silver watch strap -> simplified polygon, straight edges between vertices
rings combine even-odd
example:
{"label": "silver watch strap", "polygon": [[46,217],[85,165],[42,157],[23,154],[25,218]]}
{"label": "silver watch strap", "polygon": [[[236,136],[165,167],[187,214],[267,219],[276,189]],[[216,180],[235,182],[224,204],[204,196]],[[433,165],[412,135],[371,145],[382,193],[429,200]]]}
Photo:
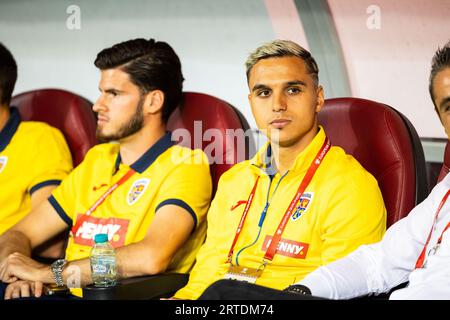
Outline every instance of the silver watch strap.
{"label": "silver watch strap", "polygon": [[57,286],[60,287],[64,286],[64,284],[62,274],[63,269],[67,262],[66,260],[62,259],[55,261],[52,265],[52,269],[53,277]]}

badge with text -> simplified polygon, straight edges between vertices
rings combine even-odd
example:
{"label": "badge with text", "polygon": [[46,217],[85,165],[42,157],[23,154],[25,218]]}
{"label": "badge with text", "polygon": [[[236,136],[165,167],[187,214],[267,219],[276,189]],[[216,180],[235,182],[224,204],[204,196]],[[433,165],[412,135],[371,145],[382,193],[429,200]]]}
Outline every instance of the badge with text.
{"label": "badge with text", "polygon": [[142,195],[145,191],[151,179],[143,178],[142,179],[136,180],[132,185],[128,193],[127,197],[127,201],[128,205],[131,205],[135,203]]}
{"label": "badge with text", "polygon": [[93,240],[96,234],[104,233],[108,234],[108,238],[112,246],[115,248],[124,246],[129,223],[130,221],[125,219],[111,218],[98,218],[81,214],[79,214],[76,220],[83,223],[76,223],[71,231],[74,241],[76,244],[88,246],[93,246],[94,242]]}
{"label": "badge with text", "polygon": [[6,166],[8,158],[7,156],[1,156],[0,159],[0,174],[3,171]]}
{"label": "badge with text", "polygon": [[261,275],[263,271],[263,269],[257,269],[240,266],[238,266],[230,265],[230,266],[227,273],[225,274],[224,279],[228,279],[248,282],[251,283],[255,283],[257,280]]}
{"label": "badge with text", "polygon": [[[309,244],[305,243],[297,242],[292,240],[284,239],[282,238],[279,243],[277,249],[277,254],[298,259],[305,259],[306,257],[309,246]],[[272,240],[272,236],[267,235],[265,239],[262,246],[261,250],[266,251],[268,248]]]}
{"label": "badge with text", "polygon": [[306,211],[309,207],[313,199],[313,195],[315,195],[311,192],[306,192],[302,194],[295,210],[291,217],[292,221],[295,221],[301,217]]}

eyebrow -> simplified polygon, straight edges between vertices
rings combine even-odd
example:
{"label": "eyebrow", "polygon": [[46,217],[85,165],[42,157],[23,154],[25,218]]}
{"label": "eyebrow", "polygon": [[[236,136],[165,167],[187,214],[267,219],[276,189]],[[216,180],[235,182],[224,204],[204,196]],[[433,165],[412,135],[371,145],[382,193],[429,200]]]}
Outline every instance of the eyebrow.
{"label": "eyebrow", "polygon": [[261,84],[256,84],[254,87],[253,85],[252,92],[262,89],[268,89],[268,86]]}
{"label": "eyebrow", "polygon": [[287,85],[290,86],[296,85],[305,86],[306,88],[307,84],[304,82],[299,80],[297,80],[293,81],[287,82]]}
{"label": "eyebrow", "polygon": [[[287,86],[302,86],[307,87],[307,85],[305,82],[298,80],[294,80],[296,81],[290,81],[284,84]],[[262,84],[257,84],[252,88],[252,92],[262,89],[268,89],[270,88],[266,85]]]}
{"label": "eyebrow", "polygon": [[110,93],[114,92],[118,93],[122,93],[125,92],[114,88],[108,88],[104,90],[103,91],[100,87],[98,88],[100,92]]}

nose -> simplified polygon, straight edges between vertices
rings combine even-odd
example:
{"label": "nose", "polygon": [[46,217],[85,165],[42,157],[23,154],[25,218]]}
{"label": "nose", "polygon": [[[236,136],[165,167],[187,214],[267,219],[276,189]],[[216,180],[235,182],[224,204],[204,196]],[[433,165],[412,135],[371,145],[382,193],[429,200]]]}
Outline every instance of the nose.
{"label": "nose", "polygon": [[273,111],[276,112],[285,111],[286,109],[286,99],[283,93],[279,93],[273,92],[272,98],[273,96],[272,107]]}
{"label": "nose", "polygon": [[106,109],[106,107],[104,103],[103,95],[100,95],[99,97],[94,104],[92,108],[94,112],[98,113],[99,112]]}

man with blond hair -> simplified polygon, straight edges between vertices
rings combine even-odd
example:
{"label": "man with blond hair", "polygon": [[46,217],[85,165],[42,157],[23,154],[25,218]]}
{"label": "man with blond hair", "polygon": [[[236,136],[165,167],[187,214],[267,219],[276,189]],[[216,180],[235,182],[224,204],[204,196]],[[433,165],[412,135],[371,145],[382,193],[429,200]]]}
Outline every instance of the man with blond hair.
{"label": "man with blond hair", "polygon": [[[313,298],[346,299],[367,295],[391,292],[389,299],[450,299],[450,240],[448,228],[450,227],[450,205],[448,199],[450,192],[450,173],[443,180],[435,186],[430,195],[404,218],[394,224],[389,228],[381,241],[370,245],[363,245],[346,257],[319,268],[308,275],[298,283],[288,288],[288,293],[249,284],[240,285],[238,289],[235,282],[227,281],[217,282],[205,291],[202,298],[207,299],[304,299],[309,297],[304,295],[312,294]],[[432,60],[429,82],[429,91],[436,111],[448,136],[450,132],[450,41],[442,48],[437,50]]]}
{"label": "man with blond hair", "polygon": [[258,127],[268,138],[268,143],[257,152],[253,159],[239,163],[223,174],[220,179],[217,192],[207,216],[208,222],[207,238],[199,252],[187,286],[176,292],[175,299],[197,299],[210,284],[221,279],[236,279],[278,289],[282,289],[297,282],[319,267],[347,255],[360,245],[379,241],[385,232],[386,214],[382,196],[375,179],[351,156],[338,147],[331,146],[324,130],[318,123],[317,116],[324,103],[324,92],[318,78],[318,66],[309,52],[292,41],[275,40],[260,47],[249,56],[246,64],[249,92],[248,99]]}

